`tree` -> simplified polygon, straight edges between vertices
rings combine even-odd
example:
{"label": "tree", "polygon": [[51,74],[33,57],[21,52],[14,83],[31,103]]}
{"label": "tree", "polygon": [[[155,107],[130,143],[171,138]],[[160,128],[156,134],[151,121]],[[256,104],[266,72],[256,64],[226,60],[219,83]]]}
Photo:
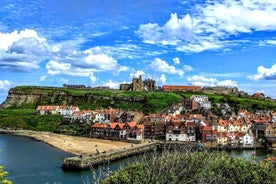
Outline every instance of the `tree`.
{"label": "tree", "polygon": [[8,173],[9,172],[4,171],[4,167],[2,166],[0,166],[0,183],[3,184],[12,184],[12,182],[6,179],[6,177]]}

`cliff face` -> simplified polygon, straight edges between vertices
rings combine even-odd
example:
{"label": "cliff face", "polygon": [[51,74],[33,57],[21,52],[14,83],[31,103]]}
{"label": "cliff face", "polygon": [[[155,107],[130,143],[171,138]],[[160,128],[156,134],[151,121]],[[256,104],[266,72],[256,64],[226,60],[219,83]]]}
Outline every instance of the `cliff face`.
{"label": "cliff face", "polygon": [[46,88],[40,87],[42,88],[37,88],[30,90],[23,90],[19,88],[14,88],[10,89],[7,99],[0,105],[0,108],[35,108],[39,105],[77,105],[90,108],[94,106],[99,106],[104,107],[109,105],[113,105],[117,103],[143,103],[146,99],[142,97],[138,98],[134,97],[113,97],[100,95],[96,95],[92,93],[88,92],[83,94],[70,94],[62,88]]}

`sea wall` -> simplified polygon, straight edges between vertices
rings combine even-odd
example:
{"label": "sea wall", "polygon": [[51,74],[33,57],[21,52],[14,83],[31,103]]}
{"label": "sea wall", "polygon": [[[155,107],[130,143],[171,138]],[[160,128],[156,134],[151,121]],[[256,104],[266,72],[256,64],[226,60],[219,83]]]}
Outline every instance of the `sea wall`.
{"label": "sea wall", "polygon": [[114,161],[121,159],[150,151],[152,151],[158,148],[158,144],[156,143],[149,143],[151,144],[141,145],[133,145],[132,147],[123,149],[105,152],[99,153],[98,154],[82,155],[66,158],[65,158],[61,168],[64,170],[70,170],[77,171],[86,170],[92,167],[95,167],[101,164],[102,164]]}

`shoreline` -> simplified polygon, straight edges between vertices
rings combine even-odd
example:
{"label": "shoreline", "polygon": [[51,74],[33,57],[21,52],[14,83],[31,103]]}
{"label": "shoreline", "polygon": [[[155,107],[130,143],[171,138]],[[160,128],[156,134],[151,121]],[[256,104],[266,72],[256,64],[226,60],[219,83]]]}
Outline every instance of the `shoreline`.
{"label": "shoreline", "polygon": [[[83,137],[73,136],[49,132],[37,131],[18,129],[4,129],[0,128],[0,133],[20,136],[24,136],[35,139],[35,140],[40,141],[49,145],[56,148],[72,154],[77,156],[82,155],[82,156],[100,153],[104,152],[115,151],[132,147],[134,145],[131,143],[118,141],[102,139]],[[147,141],[146,141],[139,145],[143,145],[148,144]],[[272,148],[270,149],[276,150],[276,148]]]}
{"label": "shoreline", "polygon": [[104,152],[118,150],[126,148],[133,146],[132,145],[131,143],[122,142],[118,141],[108,140],[94,138],[82,137],[73,136],[60,134],[48,132],[43,132],[28,130],[24,130],[18,129],[20,130],[8,129],[0,129],[0,133],[21,136],[26,136],[45,143],[56,148],[72,154],[75,155],[82,155],[95,154],[98,152]]}

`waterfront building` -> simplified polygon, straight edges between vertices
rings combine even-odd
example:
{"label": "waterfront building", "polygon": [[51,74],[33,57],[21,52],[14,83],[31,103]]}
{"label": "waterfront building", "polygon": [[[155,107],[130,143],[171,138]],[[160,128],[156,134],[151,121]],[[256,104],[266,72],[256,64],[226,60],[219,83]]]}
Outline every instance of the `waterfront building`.
{"label": "waterfront building", "polygon": [[242,134],[244,135],[239,137],[240,139],[240,144],[244,147],[253,147],[254,145],[254,137],[252,133],[245,133],[247,134]]}

